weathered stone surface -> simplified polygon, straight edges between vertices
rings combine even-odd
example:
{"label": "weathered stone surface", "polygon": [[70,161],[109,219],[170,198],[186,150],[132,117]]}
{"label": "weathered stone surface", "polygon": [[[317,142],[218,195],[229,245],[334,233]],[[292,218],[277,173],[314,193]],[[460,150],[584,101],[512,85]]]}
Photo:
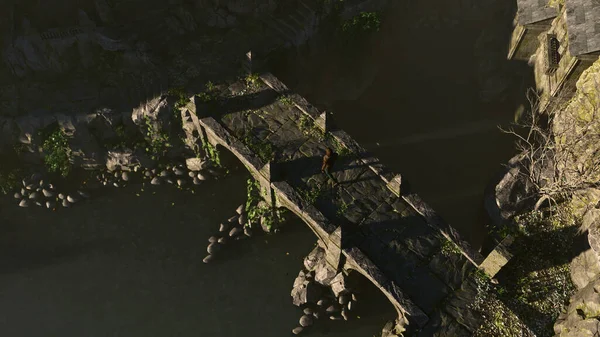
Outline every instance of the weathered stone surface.
{"label": "weathered stone surface", "polygon": [[[313,250],[304,260],[304,265],[306,269],[310,271],[314,271],[319,263],[323,261],[324,261],[325,255],[325,250],[318,246],[313,249]],[[317,279],[317,282],[321,283],[322,282]]]}
{"label": "weathered stone surface", "polygon": [[571,279],[577,288],[580,289],[584,288],[589,282],[597,278],[600,273],[600,267],[596,253],[590,248],[585,250],[575,257],[571,262],[570,267],[570,271]]}
{"label": "weathered stone surface", "polygon": [[106,167],[109,171],[122,170],[132,170],[133,166],[140,165],[139,158],[134,155],[133,151],[129,150],[123,151],[108,151],[107,159],[106,163]]}
{"label": "weathered stone surface", "polygon": [[597,318],[600,317],[600,279],[596,278],[585,287],[579,291],[570,299],[570,303],[565,313],[561,314],[555,324],[554,329],[557,337],[568,337],[591,336],[597,335],[600,331]]}
{"label": "weathered stone surface", "polygon": [[305,281],[300,284],[294,287],[291,292],[292,300],[293,304],[297,306],[301,306],[308,303],[316,303],[319,299],[322,293],[321,287],[315,283],[310,281]]}
{"label": "weathered stone surface", "polygon": [[315,281],[324,286],[330,286],[332,282],[336,275],[336,271],[331,268],[326,262],[323,258],[315,268]]}

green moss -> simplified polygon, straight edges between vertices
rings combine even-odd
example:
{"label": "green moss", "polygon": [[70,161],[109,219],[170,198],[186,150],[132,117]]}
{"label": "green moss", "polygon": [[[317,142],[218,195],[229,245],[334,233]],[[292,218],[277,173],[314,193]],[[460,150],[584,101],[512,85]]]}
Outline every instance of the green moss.
{"label": "green moss", "polygon": [[460,249],[455,243],[451,241],[446,239],[442,244],[441,248],[441,252],[443,256],[449,257],[455,254],[461,254],[461,250]]}

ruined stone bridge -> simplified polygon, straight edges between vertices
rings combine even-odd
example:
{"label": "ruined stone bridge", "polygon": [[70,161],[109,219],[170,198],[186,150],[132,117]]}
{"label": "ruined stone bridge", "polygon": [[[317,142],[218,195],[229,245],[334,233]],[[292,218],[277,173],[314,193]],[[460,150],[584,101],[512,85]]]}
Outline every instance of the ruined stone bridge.
{"label": "ruined stone bridge", "polygon": [[[182,113],[182,117],[190,120],[203,139],[216,147],[228,149],[243,163],[265,192],[266,198],[274,206],[287,208],[303,220],[318,237],[320,246],[325,248],[327,263],[337,270],[359,272],[379,288],[398,311],[398,324],[408,321],[411,327],[417,327],[418,336],[431,336],[442,327],[449,333],[443,336],[471,336],[478,326],[468,305],[474,298],[475,286],[469,277],[483,262],[482,256],[461,239],[455,230],[441,219],[434,211],[415,194],[405,188],[400,176],[389,171],[342,130],[333,128],[327,115],[309,104],[305,99],[293,93],[273,75],[265,73],[250,86],[242,80],[234,82],[221,94],[222,98],[205,103],[196,95]],[[341,184],[334,188],[328,186],[326,178],[320,171],[320,163],[326,147],[334,148],[339,155],[333,174]]]}

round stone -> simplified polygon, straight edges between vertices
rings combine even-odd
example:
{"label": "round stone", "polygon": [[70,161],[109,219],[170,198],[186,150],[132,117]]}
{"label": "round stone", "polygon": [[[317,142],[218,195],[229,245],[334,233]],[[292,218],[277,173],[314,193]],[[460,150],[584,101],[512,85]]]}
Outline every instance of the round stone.
{"label": "round stone", "polygon": [[114,181],[113,186],[117,188],[121,187],[121,185],[119,183],[115,182]]}
{"label": "round stone", "polygon": [[305,315],[301,317],[299,321],[300,325],[303,327],[311,326],[313,323],[313,319],[312,317],[308,315]]}
{"label": "round stone", "polygon": [[220,237],[217,242],[221,244],[225,244],[227,240],[226,237]]}
{"label": "round stone", "polygon": [[46,206],[49,210],[50,209],[54,208],[55,204],[54,201],[46,201]]}
{"label": "round stone", "polygon": [[220,248],[219,244],[216,242],[212,242],[214,243],[210,243],[207,248],[207,252],[210,254],[214,254],[218,252]]}
{"label": "round stone", "polygon": [[54,196],[54,192],[51,191],[46,189],[42,189],[42,193],[45,197],[50,198]]}
{"label": "round stone", "polygon": [[203,174],[199,173],[198,172],[197,178],[201,181],[207,180],[207,179]]}
{"label": "round stone", "polygon": [[22,197],[21,193],[17,192],[14,194],[14,198],[17,199],[21,199]]}
{"label": "round stone", "polygon": [[347,304],[347,309],[350,311],[352,311],[355,306],[354,301],[349,301]]}
{"label": "round stone", "polygon": [[159,178],[158,177],[154,177],[151,181],[151,184],[154,185],[160,185],[160,183],[161,183]]}
{"label": "round stone", "polygon": [[20,192],[22,196],[24,196],[29,192],[25,189],[23,188],[22,187]]}
{"label": "round stone", "polygon": [[186,183],[186,181],[182,179],[177,179],[177,185],[180,186],[184,186]]}
{"label": "round stone", "polygon": [[243,231],[240,227],[235,227],[230,230],[229,235],[231,237],[235,237],[240,235]]}
{"label": "round stone", "polygon": [[228,226],[225,224],[221,223],[219,229],[220,232],[225,232],[229,230],[229,226]]}
{"label": "round stone", "polygon": [[228,222],[231,223],[235,222],[238,218],[240,216],[235,215],[237,216],[233,216],[228,219]]}
{"label": "round stone", "polygon": [[166,180],[167,183],[171,184],[175,183],[174,182],[172,179],[168,178]]}
{"label": "round stone", "polygon": [[326,306],[327,304],[327,299],[323,299],[325,298],[321,299],[317,302],[318,307],[319,306]]}
{"label": "round stone", "polygon": [[333,313],[338,311],[338,310],[337,306],[333,305],[332,305],[328,307],[327,306],[326,312],[329,313]]}
{"label": "round stone", "polygon": [[20,207],[28,207],[29,205],[29,201],[26,199],[22,199],[19,204]]}
{"label": "round stone", "polygon": [[40,206],[40,207],[43,206],[41,202],[37,201],[35,201],[35,205]]}
{"label": "round stone", "polygon": [[313,310],[312,309],[307,307],[308,308],[306,308],[303,310],[304,314],[309,315],[313,314]]}
{"label": "round stone", "polygon": [[30,184],[26,186],[26,189],[31,191],[32,190],[33,190],[37,187],[32,184]]}
{"label": "round stone", "polygon": [[189,171],[188,174],[189,177],[192,178],[196,177],[196,173],[192,171]]}
{"label": "round stone", "polygon": [[322,317],[322,313],[318,311],[315,311],[313,314],[313,315],[316,319],[320,319]]}
{"label": "round stone", "polygon": [[33,192],[29,195],[29,199],[35,200],[39,198],[40,194],[36,191]]}
{"label": "round stone", "polygon": [[169,176],[169,172],[166,170],[164,170],[160,172],[160,176],[162,177],[166,177]]}
{"label": "round stone", "polygon": [[218,238],[216,236],[212,236],[207,240],[211,243],[213,243],[218,241]]}
{"label": "round stone", "polygon": [[39,182],[39,186],[42,187],[44,187],[45,183],[44,180],[40,180]]}
{"label": "round stone", "polygon": [[59,193],[58,196],[58,198],[62,200],[65,199],[65,195],[63,193]]}
{"label": "round stone", "polygon": [[73,195],[68,195],[66,199],[69,203],[74,203],[78,201],[78,199],[77,198],[72,196]]}
{"label": "round stone", "polygon": [[197,177],[193,177],[193,181],[192,179],[194,185],[200,185],[201,183],[201,182]]}
{"label": "round stone", "polygon": [[128,181],[130,180],[130,176],[129,172],[125,171],[123,173],[122,171],[121,179],[124,181]]}
{"label": "round stone", "polygon": [[295,335],[297,335],[303,332],[304,328],[303,330],[303,327],[297,327],[293,329],[292,332]]}
{"label": "round stone", "polygon": [[244,229],[244,234],[249,237],[252,237],[252,231],[250,227],[245,226]]}
{"label": "round stone", "polygon": [[214,256],[213,255],[209,255],[207,256],[203,259],[204,264],[205,263],[208,263],[212,261],[214,258]]}
{"label": "round stone", "polygon": [[144,174],[144,176],[149,178],[150,176],[151,178],[152,174],[150,171],[145,171]]}
{"label": "round stone", "polygon": [[70,204],[65,198],[62,202],[62,206],[66,208],[67,208],[71,205]]}
{"label": "round stone", "polygon": [[331,315],[330,318],[330,320],[342,320],[343,318],[338,315]]}
{"label": "round stone", "polygon": [[181,176],[185,175],[185,171],[183,169],[176,167],[175,169],[174,167],[174,172],[177,176]]}
{"label": "round stone", "polygon": [[247,221],[247,217],[246,214],[241,214],[238,219],[238,223],[241,225],[245,225]]}
{"label": "round stone", "polygon": [[345,294],[341,294],[338,299],[338,303],[342,305],[346,305],[350,300],[349,296]]}

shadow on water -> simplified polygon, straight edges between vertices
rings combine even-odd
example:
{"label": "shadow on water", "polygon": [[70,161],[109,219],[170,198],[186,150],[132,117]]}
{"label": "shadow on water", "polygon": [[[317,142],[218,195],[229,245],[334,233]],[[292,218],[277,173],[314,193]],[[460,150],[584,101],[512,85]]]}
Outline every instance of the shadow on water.
{"label": "shadow on water", "polygon": [[525,89],[533,84],[532,72],[525,63],[506,60],[516,5],[513,1],[487,1],[482,5],[467,1],[452,3],[435,1],[431,2],[395,2],[385,10],[380,31],[351,45],[343,45],[333,33],[326,31],[314,38],[305,46],[281,55],[271,62],[274,74],[318,107],[332,111],[337,124],[380,159],[391,170],[402,173],[424,199],[476,247],[480,246],[485,235],[483,201],[483,191],[493,174],[514,152],[513,139],[497,130],[496,125],[510,123],[517,107],[525,101]]}

